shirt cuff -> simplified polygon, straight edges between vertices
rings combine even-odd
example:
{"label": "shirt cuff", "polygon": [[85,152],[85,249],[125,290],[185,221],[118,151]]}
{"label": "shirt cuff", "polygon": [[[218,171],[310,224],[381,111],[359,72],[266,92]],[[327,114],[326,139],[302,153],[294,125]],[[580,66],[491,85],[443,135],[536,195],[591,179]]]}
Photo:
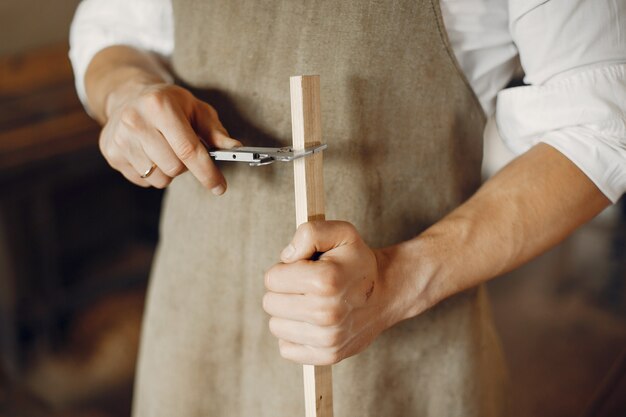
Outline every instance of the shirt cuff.
{"label": "shirt cuff", "polygon": [[[74,71],[76,91],[85,109],[89,112],[84,82],[85,73],[93,57],[100,51],[108,47],[116,45],[126,45],[154,52],[166,58],[171,56],[174,48],[173,21],[170,2],[161,0],[157,1],[143,0],[130,1],[126,0],[83,0],[78,7],[73,20],[70,31],[70,48],[69,57]],[[171,82],[171,75],[164,71],[163,76]]]}
{"label": "shirt cuff", "polygon": [[506,145],[516,154],[521,154],[537,143],[544,142],[557,149],[582,170],[611,201],[616,202],[626,191],[626,64],[600,66],[578,71],[537,86],[527,86],[508,89],[498,93],[496,120],[499,133]]}

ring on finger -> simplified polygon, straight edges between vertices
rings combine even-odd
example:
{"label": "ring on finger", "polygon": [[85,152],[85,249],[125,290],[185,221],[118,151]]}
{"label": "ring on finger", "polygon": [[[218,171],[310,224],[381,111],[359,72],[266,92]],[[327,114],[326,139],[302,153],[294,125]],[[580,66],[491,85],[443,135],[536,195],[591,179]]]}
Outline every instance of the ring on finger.
{"label": "ring on finger", "polygon": [[146,170],[143,174],[140,175],[141,178],[144,179],[148,177],[154,172],[157,167],[157,165],[153,163],[150,167],[150,168]]}

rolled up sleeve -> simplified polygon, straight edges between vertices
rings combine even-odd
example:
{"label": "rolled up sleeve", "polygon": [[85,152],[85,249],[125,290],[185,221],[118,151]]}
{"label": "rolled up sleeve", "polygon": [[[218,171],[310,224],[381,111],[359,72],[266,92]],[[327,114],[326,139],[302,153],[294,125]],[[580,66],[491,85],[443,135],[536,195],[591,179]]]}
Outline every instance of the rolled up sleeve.
{"label": "rolled up sleeve", "polygon": [[616,202],[626,191],[626,4],[609,0],[553,0],[545,2],[534,1],[518,2],[511,9],[511,31],[520,53],[520,58],[526,73],[525,81],[532,85],[502,90],[497,97],[496,121],[500,137],[514,153],[520,154],[539,142],[547,143],[562,153],[582,170],[611,201]]}
{"label": "rolled up sleeve", "polygon": [[71,26],[70,35],[70,51],[69,55],[75,75],[76,90],[82,102],[86,107],[87,101],[84,82],[84,77],[90,62],[99,51],[114,45],[126,45],[153,52],[167,58],[172,54],[174,46],[172,6],[170,0],[83,0],[78,7]]}

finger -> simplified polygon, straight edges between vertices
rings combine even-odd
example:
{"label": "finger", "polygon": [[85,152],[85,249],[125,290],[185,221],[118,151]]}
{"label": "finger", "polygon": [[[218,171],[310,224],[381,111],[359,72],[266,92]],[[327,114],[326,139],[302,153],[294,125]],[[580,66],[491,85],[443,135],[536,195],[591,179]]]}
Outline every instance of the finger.
{"label": "finger", "polygon": [[174,178],[187,170],[186,166],[179,159],[167,141],[159,131],[155,130],[151,130],[142,136],[141,141],[141,145],[143,150],[149,159],[155,163],[164,174],[171,178]]}
{"label": "finger", "polygon": [[278,338],[292,343],[317,347],[328,348],[332,347],[337,348],[341,348],[344,343],[343,331],[336,327],[323,327],[312,325],[308,323],[295,321],[272,317],[269,322],[269,328],[271,333]]}
{"label": "finger", "polygon": [[[156,168],[152,169],[152,165],[156,163],[147,155],[138,139],[128,141],[127,156],[128,162],[138,174],[138,176],[149,184],[157,188],[164,188],[171,183],[171,177],[165,175],[158,165],[158,163]],[[140,177],[145,174],[149,174],[147,177],[143,178]]]}
{"label": "finger", "polygon": [[341,277],[338,269],[334,263],[329,261],[318,261],[302,260],[297,262],[289,264],[280,263],[273,266],[265,275],[264,279],[266,288],[271,292],[287,294],[310,294],[320,296],[333,296],[341,294],[343,290]]}
{"label": "finger", "polygon": [[290,244],[282,251],[281,256],[282,263],[293,262],[303,259],[311,259],[315,253],[326,252],[333,249],[356,241],[359,237],[353,225],[347,222],[339,221],[315,221],[304,223],[299,226]]}
{"label": "finger", "polygon": [[219,119],[216,111],[209,105],[201,101],[197,101],[197,104],[194,109],[194,115],[198,132],[201,137],[209,148],[230,149],[237,147],[243,146],[241,142],[233,138],[231,138]]}
{"label": "finger", "polygon": [[196,133],[187,122],[187,118],[180,108],[173,108],[172,111],[164,112],[159,120],[157,127],[166,139],[177,156],[203,186],[209,189],[216,195],[222,195],[226,190],[226,182],[223,176],[211,159],[205,147],[201,142]]}
{"label": "finger", "polygon": [[320,297],[267,292],[263,299],[263,307],[266,312],[273,317],[304,322],[319,326],[333,326],[341,324],[347,316],[349,306],[342,302]]}
{"label": "finger", "polygon": [[303,295],[290,295],[268,292],[263,296],[263,308],[266,313],[273,317],[306,322],[313,323],[313,318],[310,312],[313,309],[309,300]]}
{"label": "finger", "polygon": [[151,185],[156,188],[163,189],[167,187],[171,182],[172,178],[164,174],[157,165],[150,175],[144,179]]}
{"label": "finger", "polygon": [[116,169],[129,181],[135,184],[144,188],[150,187],[150,184],[144,179],[142,179],[133,166],[128,163],[123,163],[117,165]]}
{"label": "finger", "polygon": [[279,348],[281,356],[286,359],[302,364],[313,365],[332,365],[337,363],[343,359],[341,353],[332,348],[322,348],[305,345],[301,345],[284,340],[279,340]]}

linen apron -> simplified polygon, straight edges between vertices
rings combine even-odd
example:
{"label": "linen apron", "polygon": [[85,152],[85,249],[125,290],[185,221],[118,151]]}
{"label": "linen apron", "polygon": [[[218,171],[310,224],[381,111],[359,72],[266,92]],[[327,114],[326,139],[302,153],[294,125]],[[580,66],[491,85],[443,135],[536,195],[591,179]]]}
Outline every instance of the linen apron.
{"label": "linen apron", "polygon": [[[469,197],[479,185],[484,118],[479,103],[460,72],[447,41],[437,1],[425,0],[367,1],[346,0],[173,0],[175,23],[174,73],[203,99],[213,105],[232,136],[251,146],[290,146],[291,140],[289,76],[301,74],[321,75],[322,134],[329,147],[324,156],[327,218],[351,221],[371,247],[381,247],[412,238]],[[264,292],[263,273],[275,262],[295,231],[295,219],[292,164],[277,163],[259,168],[239,163],[221,164],[229,189],[223,197],[215,197],[187,173],[175,179],[167,191],[161,226],[161,239],[151,279],[143,328],[133,413],[137,417],[253,417],[304,416],[302,367],[281,358],[261,303]],[[333,367],[334,405],[336,417],[459,416],[501,416],[506,372],[483,288],[456,295],[416,318],[401,323],[383,333],[369,348]]]}

